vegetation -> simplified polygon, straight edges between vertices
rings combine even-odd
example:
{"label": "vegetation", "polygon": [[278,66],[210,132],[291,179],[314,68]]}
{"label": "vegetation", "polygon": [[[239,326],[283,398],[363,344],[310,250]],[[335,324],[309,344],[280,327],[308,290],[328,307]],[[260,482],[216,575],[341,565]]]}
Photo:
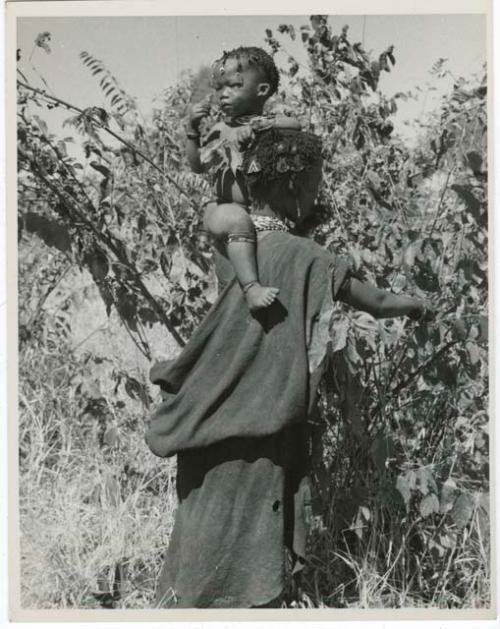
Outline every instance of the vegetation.
{"label": "vegetation", "polygon": [[[435,304],[438,314],[434,325],[376,319],[338,307],[331,322],[332,357],[321,390],[313,457],[315,487],[309,564],[303,577],[303,592],[293,605],[311,607],[484,607],[490,604],[488,381],[486,78],[471,84],[459,78],[437,112],[427,116],[415,148],[395,136],[391,119],[407,92],[388,97],[379,90],[380,75],[396,63],[392,46],[375,58],[349,40],[347,27],[334,35],[325,16],[315,16],[297,32],[287,24],[265,34],[272,52],[286,51],[286,39],[300,37],[309,54],[306,68],[291,57],[282,69],[284,87],[270,105],[277,110],[289,108],[323,139],[326,154],[322,195],[326,220],[310,234],[326,248],[350,253],[361,272],[384,288],[418,294]],[[183,151],[182,122],[191,98],[199,99],[207,89],[205,70],[164,91],[156,109],[146,120],[101,61],[82,51],[82,69],[99,81],[109,106],[82,109],[30,84],[20,71],[18,81],[20,412],[20,466],[22,549],[22,598],[24,607],[150,607],[154,584],[175,512],[174,462],[156,459],[143,443],[144,424],[157,393],[148,383],[148,369],[153,358],[175,356],[216,296],[209,248],[200,228],[200,207],[209,187],[189,170]],[[49,129],[43,113],[54,107],[68,110],[69,137],[61,138]],[[442,59],[431,69],[436,82],[447,72]],[[50,35],[42,32],[34,44],[47,52]]]}

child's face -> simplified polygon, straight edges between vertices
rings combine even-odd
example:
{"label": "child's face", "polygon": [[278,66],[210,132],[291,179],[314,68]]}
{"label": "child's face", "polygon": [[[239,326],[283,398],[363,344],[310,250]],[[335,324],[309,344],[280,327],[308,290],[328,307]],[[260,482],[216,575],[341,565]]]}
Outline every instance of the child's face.
{"label": "child's face", "polygon": [[229,58],[223,65],[219,65],[215,70],[214,83],[222,111],[227,115],[238,116],[261,112],[270,88],[269,84],[261,80],[261,76],[258,70],[251,67],[244,59],[240,60]]}

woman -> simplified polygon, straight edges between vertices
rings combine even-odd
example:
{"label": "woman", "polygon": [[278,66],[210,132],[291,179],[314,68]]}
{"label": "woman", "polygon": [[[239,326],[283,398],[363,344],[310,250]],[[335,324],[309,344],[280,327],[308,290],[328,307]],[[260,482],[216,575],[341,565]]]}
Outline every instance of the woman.
{"label": "woman", "polygon": [[253,607],[278,605],[285,591],[289,573],[299,569],[304,560],[307,529],[306,506],[308,494],[308,416],[311,411],[328,340],[327,332],[333,297],[380,318],[407,315],[416,318],[426,315],[424,304],[415,298],[393,295],[360,281],[352,274],[349,260],[329,253],[310,240],[290,234],[285,221],[299,222],[310,217],[321,176],[320,142],[311,134],[272,129],[261,133],[244,157],[243,166],[252,203],[252,216],[258,232],[258,268],[265,284],[279,287],[279,298],[268,308],[253,314],[249,313],[241,287],[232,279],[178,358],[152,367],[151,379],[162,388],[164,399],[153,415],[146,438],[151,450],[160,457],[178,455],[177,490],[180,504],[157,592],[157,605],[172,607]]}

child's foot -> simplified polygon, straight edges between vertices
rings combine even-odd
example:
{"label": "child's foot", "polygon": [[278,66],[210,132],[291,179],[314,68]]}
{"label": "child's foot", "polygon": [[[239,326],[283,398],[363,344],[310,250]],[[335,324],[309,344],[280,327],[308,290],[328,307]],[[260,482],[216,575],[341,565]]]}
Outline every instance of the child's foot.
{"label": "child's foot", "polygon": [[250,310],[253,311],[270,306],[274,301],[279,293],[279,289],[272,287],[265,287],[256,282],[248,286],[244,291],[245,297]]}

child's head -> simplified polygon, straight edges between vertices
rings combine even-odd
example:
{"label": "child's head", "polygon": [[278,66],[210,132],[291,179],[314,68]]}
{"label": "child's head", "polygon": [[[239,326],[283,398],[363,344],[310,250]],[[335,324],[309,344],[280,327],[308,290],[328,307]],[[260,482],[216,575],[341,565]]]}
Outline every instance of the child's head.
{"label": "child's head", "polygon": [[273,128],[258,133],[254,142],[244,154],[242,168],[245,174],[248,190],[253,203],[257,207],[268,205],[276,213],[291,220],[297,224],[308,218],[314,210],[314,202],[317,196],[322,173],[321,139],[312,133]]}
{"label": "child's head", "polygon": [[213,65],[213,82],[219,97],[221,108],[225,113],[231,116],[238,116],[262,112],[263,105],[268,98],[277,91],[279,80],[279,73],[271,56],[261,48],[255,47],[241,47],[224,53]]}

